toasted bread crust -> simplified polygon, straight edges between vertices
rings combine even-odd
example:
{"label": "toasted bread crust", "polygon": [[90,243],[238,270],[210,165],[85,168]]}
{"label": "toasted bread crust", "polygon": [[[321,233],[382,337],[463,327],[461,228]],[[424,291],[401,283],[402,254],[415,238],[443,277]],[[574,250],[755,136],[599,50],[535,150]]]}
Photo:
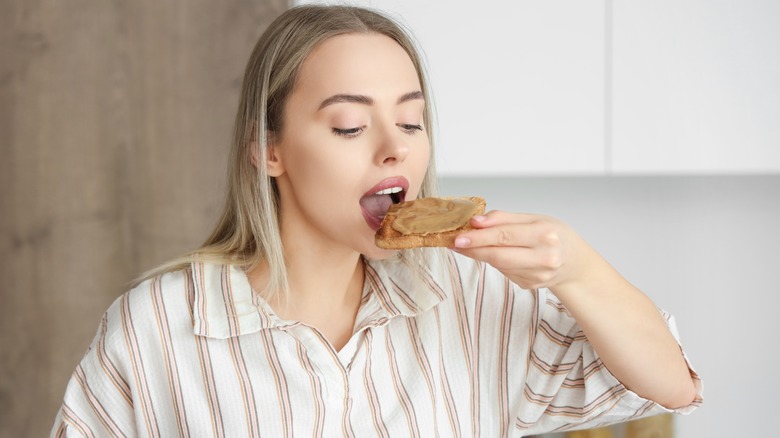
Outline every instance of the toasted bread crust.
{"label": "toasted bread crust", "polygon": [[[380,227],[375,236],[375,244],[379,247],[385,249],[406,249],[422,247],[450,247],[454,246],[454,241],[457,235],[472,228],[468,223],[462,227],[454,230],[439,232],[431,232],[420,234],[403,234],[399,232],[392,227],[392,223],[395,219],[398,211],[414,202],[415,201],[407,201],[400,204],[394,205],[383,219]],[[485,213],[486,203],[484,199],[480,197],[442,197],[442,199],[467,199],[477,204],[478,209],[476,213],[477,215]]]}

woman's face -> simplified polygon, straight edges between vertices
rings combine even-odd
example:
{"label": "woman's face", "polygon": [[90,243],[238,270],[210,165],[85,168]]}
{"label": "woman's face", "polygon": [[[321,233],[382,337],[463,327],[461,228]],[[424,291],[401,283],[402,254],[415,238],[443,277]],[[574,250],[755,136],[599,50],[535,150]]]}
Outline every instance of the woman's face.
{"label": "woman's face", "polygon": [[374,246],[374,234],[390,203],[416,198],[428,165],[430,144],[423,123],[424,101],[416,69],[402,47],[387,36],[375,34],[347,34],[330,38],[316,47],[302,65],[296,84],[286,103],[281,136],[272,142],[268,173],[276,177],[281,199],[282,236],[288,249],[298,239],[311,245],[322,244],[331,249],[349,249],[373,258],[383,258],[393,253]]}

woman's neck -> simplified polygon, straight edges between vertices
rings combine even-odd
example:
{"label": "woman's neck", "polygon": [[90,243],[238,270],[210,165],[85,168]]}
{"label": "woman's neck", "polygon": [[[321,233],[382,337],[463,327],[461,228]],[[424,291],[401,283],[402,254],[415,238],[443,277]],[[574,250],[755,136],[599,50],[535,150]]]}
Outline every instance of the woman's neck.
{"label": "woman's neck", "polygon": [[[276,294],[268,303],[281,319],[299,321],[319,330],[338,352],[351,338],[362,295],[364,280],[364,267],[361,255],[353,251],[338,251],[326,245],[298,244],[294,241],[285,241],[285,259],[290,289],[289,296],[283,297]],[[266,265],[252,268],[248,273],[250,283],[255,290],[262,291],[268,286],[268,270]]]}

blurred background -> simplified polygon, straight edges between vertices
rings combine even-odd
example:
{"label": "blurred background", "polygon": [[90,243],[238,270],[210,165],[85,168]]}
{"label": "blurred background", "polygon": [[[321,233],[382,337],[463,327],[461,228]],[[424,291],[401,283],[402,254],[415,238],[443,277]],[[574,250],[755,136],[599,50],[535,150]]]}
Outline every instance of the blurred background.
{"label": "blurred background", "polygon": [[[378,0],[353,3],[381,8],[409,26],[426,53],[438,117],[437,153],[443,194],[485,196],[489,208],[550,214],[568,222],[661,307],[676,315],[685,350],[705,382],[705,405],[689,417],[674,417],[675,437],[771,437],[774,397],[780,390],[775,311],[780,305],[776,275],[780,261],[780,2],[770,0],[546,1],[444,1]],[[267,24],[291,3],[278,0],[180,0],[123,2],[28,0],[0,0],[0,279],[0,437],[46,436],[62,398],[66,382],[94,335],[103,312],[137,274],[199,244],[212,227],[221,206],[226,158],[244,65],[254,43]]]}
{"label": "blurred background", "polygon": [[200,244],[211,230],[222,203],[226,162],[244,66],[256,41],[269,22],[289,7],[285,0],[151,0],[107,2],[96,0],[0,0],[0,243],[0,437],[47,437],[68,379],[95,334],[103,312],[141,272]]}

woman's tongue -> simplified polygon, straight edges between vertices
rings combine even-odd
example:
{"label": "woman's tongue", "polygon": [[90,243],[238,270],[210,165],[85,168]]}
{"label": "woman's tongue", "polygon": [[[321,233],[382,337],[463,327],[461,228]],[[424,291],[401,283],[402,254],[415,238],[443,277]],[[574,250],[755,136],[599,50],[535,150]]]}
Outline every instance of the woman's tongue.
{"label": "woman's tongue", "polygon": [[359,202],[364,211],[375,218],[380,222],[385,215],[392,204],[392,199],[390,195],[366,195],[361,198]]}

